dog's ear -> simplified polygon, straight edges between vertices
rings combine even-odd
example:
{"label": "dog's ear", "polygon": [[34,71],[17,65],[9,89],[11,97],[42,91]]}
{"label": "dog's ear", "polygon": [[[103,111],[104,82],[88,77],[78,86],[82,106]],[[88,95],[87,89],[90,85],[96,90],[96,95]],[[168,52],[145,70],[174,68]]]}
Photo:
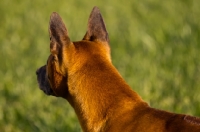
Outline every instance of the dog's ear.
{"label": "dog's ear", "polygon": [[106,27],[103,20],[102,16],[99,9],[96,7],[94,7],[91,13],[89,18],[88,23],[87,31],[83,39],[84,40],[94,41],[107,42],[109,43],[109,37],[107,32]]}
{"label": "dog's ear", "polygon": [[58,55],[56,56],[61,57],[62,55],[62,50],[65,46],[70,44],[71,43],[69,38],[67,29],[66,29],[65,25],[62,20],[60,16],[55,12],[53,12],[50,17],[49,27],[50,43],[50,50],[53,55]]}

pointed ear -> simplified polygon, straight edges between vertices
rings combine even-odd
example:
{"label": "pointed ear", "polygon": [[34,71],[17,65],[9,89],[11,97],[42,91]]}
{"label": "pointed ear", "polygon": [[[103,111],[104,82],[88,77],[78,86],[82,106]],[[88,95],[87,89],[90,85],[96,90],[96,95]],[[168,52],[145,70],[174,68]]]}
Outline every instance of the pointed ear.
{"label": "pointed ear", "polygon": [[83,39],[84,40],[95,41],[108,42],[109,44],[109,39],[105,24],[104,23],[104,22],[99,9],[96,7],[94,7],[90,15],[88,22],[88,26],[87,31]]}
{"label": "pointed ear", "polygon": [[57,55],[61,54],[62,52],[62,48],[64,48],[64,46],[70,44],[70,39],[69,39],[67,30],[64,23],[63,22],[60,16],[55,12],[53,12],[50,17],[49,27],[50,43],[50,50],[52,54]]}

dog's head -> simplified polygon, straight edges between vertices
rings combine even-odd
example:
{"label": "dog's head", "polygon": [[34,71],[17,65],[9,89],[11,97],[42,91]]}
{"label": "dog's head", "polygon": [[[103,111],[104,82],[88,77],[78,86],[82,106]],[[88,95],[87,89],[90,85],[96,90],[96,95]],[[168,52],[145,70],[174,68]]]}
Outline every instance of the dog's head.
{"label": "dog's head", "polygon": [[68,33],[67,29],[61,18],[58,14],[54,12],[51,16],[49,25],[50,43],[50,51],[51,53],[47,61],[47,64],[43,66],[36,71],[38,81],[40,89],[44,91],[48,95],[52,95],[65,98],[69,95],[69,91],[75,87],[69,85],[70,81],[72,82],[77,81],[76,78],[72,78],[73,75],[80,71],[82,66],[86,64],[89,64],[91,60],[95,61],[95,56],[101,56],[105,59],[110,61],[110,57],[109,40],[105,25],[102,17],[98,8],[94,7],[90,15],[88,23],[88,28],[83,40],[75,42],[71,42]]}

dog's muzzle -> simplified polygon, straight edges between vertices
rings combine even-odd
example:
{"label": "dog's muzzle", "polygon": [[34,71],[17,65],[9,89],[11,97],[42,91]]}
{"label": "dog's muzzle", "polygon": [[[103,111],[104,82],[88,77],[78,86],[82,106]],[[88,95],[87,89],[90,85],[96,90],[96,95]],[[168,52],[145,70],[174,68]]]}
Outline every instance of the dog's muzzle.
{"label": "dog's muzzle", "polygon": [[36,71],[37,79],[39,87],[45,94],[50,95],[55,95],[52,89],[51,88],[51,87],[48,80],[46,76],[46,65],[45,65],[41,67]]}

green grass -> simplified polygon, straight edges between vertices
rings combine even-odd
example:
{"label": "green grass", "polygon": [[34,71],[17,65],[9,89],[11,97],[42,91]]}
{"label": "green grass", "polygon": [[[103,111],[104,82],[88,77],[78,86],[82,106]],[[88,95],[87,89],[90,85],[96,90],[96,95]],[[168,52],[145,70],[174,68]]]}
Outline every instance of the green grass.
{"label": "green grass", "polygon": [[95,4],[100,8],[110,36],[110,41],[113,63],[117,68],[130,86],[146,101],[153,107],[179,113],[183,113],[200,116],[200,16],[200,1],[196,0],[185,0],[179,1],[169,0],[165,1],[153,0],[136,0],[132,1],[128,0],[123,1],[115,0],[108,0],[103,2],[96,0],[92,1],[68,0],[52,1],[54,0],[41,0],[30,1],[20,0],[16,1],[6,0],[0,0],[0,7],[0,85],[0,131],[5,132],[72,132],[81,131],[75,113],[68,103],[64,99],[47,96],[38,88],[35,73],[36,69],[45,63],[49,54],[49,43],[48,24],[50,15],[54,10],[61,15],[65,22],[72,40],[81,40],[86,31],[87,22],[90,12]]}

